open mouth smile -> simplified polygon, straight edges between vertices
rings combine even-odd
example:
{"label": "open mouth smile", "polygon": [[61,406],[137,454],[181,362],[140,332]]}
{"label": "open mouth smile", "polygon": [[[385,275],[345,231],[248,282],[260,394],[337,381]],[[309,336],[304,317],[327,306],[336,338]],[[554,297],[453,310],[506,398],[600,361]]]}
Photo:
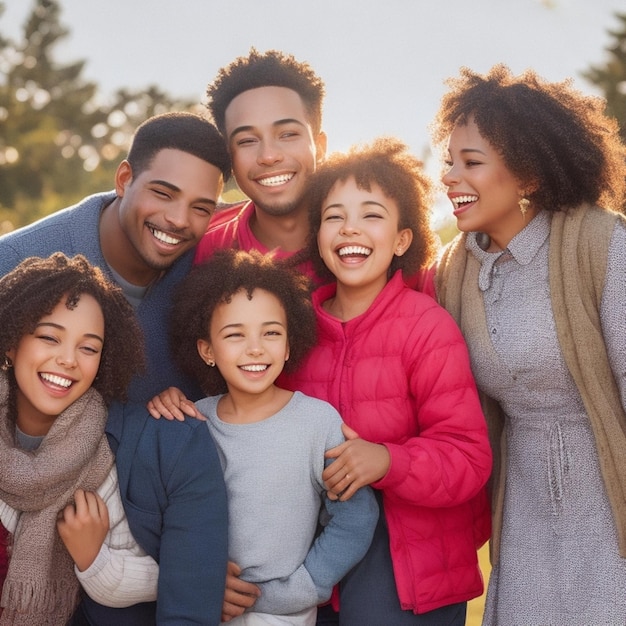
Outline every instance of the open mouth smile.
{"label": "open mouth smile", "polygon": [[40,373],[40,378],[44,381],[54,386],[66,389],[70,387],[73,382],[72,380],[58,375],[47,373]]}
{"label": "open mouth smile", "polygon": [[256,179],[256,181],[263,186],[270,187],[278,186],[284,184],[288,182],[293,178],[295,174],[293,173],[283,174],[261,178]]}
{"label": "open mouth smile", "polygon": [[261,372],[267,370],[270,366],[266,364],[251,364],[249,365],[243,365],[238,367],[243,370],[249,372]]}
{"label": "open mouth smile", "polygon": [[168,245],[177,245],[185,241],[181,238],[174,237],[166,233],[151,226],[148,226],[149,230],[156,239],[161,242]]}
{"label": "open mouth smile", "polygon": [[456,210],[457,209],[463,208],[468,204],[473,203],[479,200],[477,195],[465,194],[467,195],[462,195],[450,198]]}
{"label": "open mouth smile", "polygon": [[341,257],[369,257],[372,252],[371,249],[364,246],[356,245],[348,245],[350,246],[345,246],[337,250],[337,254]]}

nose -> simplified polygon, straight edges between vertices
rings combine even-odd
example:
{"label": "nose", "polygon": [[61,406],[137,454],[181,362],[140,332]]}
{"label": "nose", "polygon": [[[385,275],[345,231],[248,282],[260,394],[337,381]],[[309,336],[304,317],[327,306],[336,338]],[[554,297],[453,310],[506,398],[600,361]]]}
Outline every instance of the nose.
{"label": "nose", "polygon": [[246,352],[251,356],[258,356],[263,353],[263,348],[260,342],[256,339],[250,339],[248,342]]}
{"label": "nose", "polygon": [[458,183],[460,179],[460,171],[458,167],[454,165],[449,165],[447,170],[442,173],[441,179],[442,183],[448,187],[450,187]]}
{"label": "nose", "polygon": [[56,359],[56,363],[60,366],[67,369],[72,369],[77,366],[77,362],[75,354],[73,350],[66,350],[57,355]]}
{"label": "nose", "polygon": [[358,234],[360,230],[355,220],[349,219],[345,219],[340,229],[340,234],[348,236]]}
{"label": "nose", "polygon": [[259,143],[259,146],[257,156],[257,162],[261,165],[273,165],[282,161],[283,159],[283,155],[281,150],[276,141],[266,140]]}
{"label": "nose", "polygon": [[182,202],[172,202],[168,208],[164,217],[166,222],[173,227],[174,230],[183,230],[189,226],[189,214],[187,206]]}

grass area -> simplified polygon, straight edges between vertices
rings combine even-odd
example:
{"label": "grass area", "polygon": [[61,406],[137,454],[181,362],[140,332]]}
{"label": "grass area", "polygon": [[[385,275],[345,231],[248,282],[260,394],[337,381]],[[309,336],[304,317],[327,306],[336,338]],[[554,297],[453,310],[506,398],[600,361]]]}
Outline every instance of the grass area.
{"label": "grass area", "polygon": [[[480,626],[481,624],[485,599],[485,593],[482,596],[473,600],[468,603],[466,626]],[[486,587],[488,581],[490,569],[489,556],[489,550],[488,543],[484,545],[479,552],[479,561]]]}

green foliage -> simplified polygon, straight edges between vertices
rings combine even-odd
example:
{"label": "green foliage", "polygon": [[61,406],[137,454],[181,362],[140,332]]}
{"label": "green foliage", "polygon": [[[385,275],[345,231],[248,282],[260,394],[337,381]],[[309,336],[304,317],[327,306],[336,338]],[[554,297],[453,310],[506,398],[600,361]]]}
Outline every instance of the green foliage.
{"label": "green foliage", "polygon": [[618,120],[620,127],[620,133],[623,139],[626,140],[626,13],[621,14],[615,14],[620,26],[613,30],[608,30],[609,34],[614,40],[611,45],[607,47],[608,59],[604,66],[591,67],[583,76],[602,90],[607,103],[607,111]]}
{"label": "green foliage", "polygon": [[[57,44],[69,35],[60,22],[60,3],[56,0],[33,0],[33,10],[24,25],[22,40],[14,41],[0,34],[0,233],[31,222],[49,213],[69,205],[88,194],[112,188],[115,169],[127,151],[134,128],[149,116],[169,110],[190,110],[195,105],[190,100],[172,98],[155,86],[137,90],[121,89],[106,98],[99,92],[97,84],[83,78],[84,60],[63,64],[56,61],[54,53]],[[0,18],[5,5],[0,3]]]}

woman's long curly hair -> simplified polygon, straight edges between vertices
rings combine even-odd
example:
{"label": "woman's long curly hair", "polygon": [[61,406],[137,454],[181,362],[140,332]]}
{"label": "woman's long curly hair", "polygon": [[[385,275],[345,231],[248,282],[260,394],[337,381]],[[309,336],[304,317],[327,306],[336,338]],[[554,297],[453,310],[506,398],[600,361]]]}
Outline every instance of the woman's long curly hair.
{"label": "woman's long curly hair", "polygon": [[[3,359],[8,350],[16,348],[23,337],[34,332],[39,321],[50,313],[62,301],[68,309],[74,309],[83,294],[92,296],[100,305],[104,319],[104,342],[99,368],[93,386],[101,395],[107,404],[114,400],[126,400],[127,388],[132,377],[143,370],[144,364],[142,333],[133,310],[119,287],[107,279],[99,268],[92,266],[82,254],[71,258],[61,253],[56,253],[47,258],[30,257],[24,260],[10,272],[0,279],[0,355]],[[16,384],[14,375],[8,374],[13,398]]]}
{"label": "woman's long curly hair", "polygon": [[449,90],[443,97],[439,111],[431,127],[434,143],[447,153],[445,144],[455,126],[475,122],[481,135],[499,152],[510,172],[525,186],[532,190],[526,195],[532,203],[542,209],[557,211],[587,203],[622,211],[625,207],[626,177],[626,147],[620,138],[618,122],[605,114],[605,102],[598,97],[586,96],[572,87],[571,81],[547,82],[530,69],[515,77],[506,66],[499,64],[483,75],[462,67],[459,77],[448,79]]}

